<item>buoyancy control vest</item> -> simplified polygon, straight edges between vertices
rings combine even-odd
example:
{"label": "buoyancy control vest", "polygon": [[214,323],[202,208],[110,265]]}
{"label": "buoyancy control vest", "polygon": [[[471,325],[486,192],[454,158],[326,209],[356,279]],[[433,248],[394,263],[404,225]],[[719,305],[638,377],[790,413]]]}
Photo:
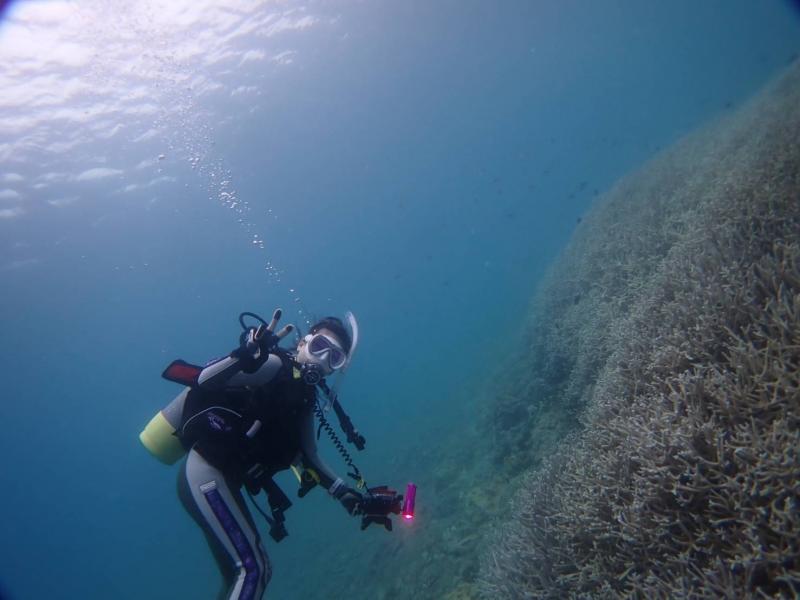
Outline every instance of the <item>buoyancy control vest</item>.
{"label": "buoyancy control vest", "polygon": [[223,470],[245,473],[253,464],[259,463],[267,476],[290,467],[302,447],[302,428],[305,415],[313,410],[316,399],[316,388],[303,382],[290,356],[281,354],[282,367],[272,380],[257,388],[231,388],[219,390],[208,390],[195,385],[187,394],[178,435],[185,448],[193,448],[212,464]]}

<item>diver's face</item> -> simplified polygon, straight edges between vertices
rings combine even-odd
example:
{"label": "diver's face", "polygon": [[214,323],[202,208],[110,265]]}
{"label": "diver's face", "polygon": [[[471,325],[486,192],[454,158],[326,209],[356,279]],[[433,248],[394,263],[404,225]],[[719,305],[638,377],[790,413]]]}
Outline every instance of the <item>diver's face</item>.
{"label": "diver's face", "polygon": [[[326,376],[336,371],[331,365],[331,351],[312,352],[306,340],[309,336],[305,338],[301,339],[297,347],[297,355],[296,359],[299,363],[314,364],[318,364],[323,370]],[[326,328],[322,328],[315,333],[310,335],[317,336],[321,335],[326,338],[341,350],[343,346],[342,342],[333,332]]]}

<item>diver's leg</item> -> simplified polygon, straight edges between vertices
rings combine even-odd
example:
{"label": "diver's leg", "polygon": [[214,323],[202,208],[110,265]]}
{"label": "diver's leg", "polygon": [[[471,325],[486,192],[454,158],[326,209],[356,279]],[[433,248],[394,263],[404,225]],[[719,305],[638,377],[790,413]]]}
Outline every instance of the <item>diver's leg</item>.
{"label": "diver's leg", "polygon": [[237,574],[235,563],[222,543],[217,537],[207,521],[206,517],[194,501],[186,474],[185,462],[179,473],[178,480],[178,496],[185,509],[201,528],[223,579],[220,590],[215,596],[216,600],[226,600]]}
{"label": "diver's leg", "polygon": [[187,510],[203,529],[215,558],[229,587],[226,597],[231,600],[255,600],[260,599],[271,576],[271,567],[254,523],[238,488],[230,485],[223,473],[211,465],[193,449],[189,454],[179,481],[179,496]]}

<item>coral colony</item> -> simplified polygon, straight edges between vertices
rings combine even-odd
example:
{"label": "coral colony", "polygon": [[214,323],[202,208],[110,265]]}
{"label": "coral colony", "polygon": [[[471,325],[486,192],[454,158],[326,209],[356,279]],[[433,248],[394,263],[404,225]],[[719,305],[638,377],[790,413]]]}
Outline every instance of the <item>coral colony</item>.
{"label": "coral colony", "polygon": [[[800,63],[747,106],[665,151],[640,172],[620,182],[586,219],[542,288],[527,338],[528,382],[518,382],[524,394],[498,396],[489,422],[509,435],[495,435],[497,455],[529,452],[510,461],[515,470],[540,464],[525,477],[508,513],[512,518],[484,558],[479,585],[484,598],[703,598],[798,597],[800,591],[800,170]],[[564,433],[568,428],[552,415],[566,412],[577,416],[569,439],[543,458],[535,440],[544,421]]]}

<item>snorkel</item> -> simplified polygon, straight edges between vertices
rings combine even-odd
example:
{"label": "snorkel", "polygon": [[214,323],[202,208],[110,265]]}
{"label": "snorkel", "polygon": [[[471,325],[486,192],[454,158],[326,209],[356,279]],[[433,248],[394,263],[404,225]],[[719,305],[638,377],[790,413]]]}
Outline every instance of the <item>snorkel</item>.
{"label": "snorkel", "polygon": [[347,369],[352,361],[352,358],[357,347],[359,338],[359,330],[357,321],[354,315],[350,310],[345,313],[345,318],[350,330],[351,344],[346,361],[340,370],[343,374]]}

